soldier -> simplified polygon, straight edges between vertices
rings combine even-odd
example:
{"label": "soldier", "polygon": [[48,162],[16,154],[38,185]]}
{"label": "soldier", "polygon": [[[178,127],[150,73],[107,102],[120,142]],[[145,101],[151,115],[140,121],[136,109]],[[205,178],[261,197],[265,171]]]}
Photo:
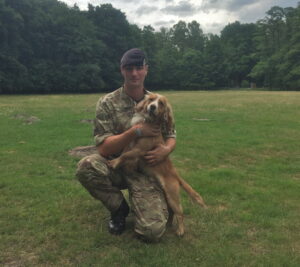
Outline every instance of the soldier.
{"label": "soldier", "polygon": [[174,124],[169,130],[166,126],[161,129],[155,128],[146,123],[131,126],[130,123],[133,116],[136,104],[144,99],[145,95],[149,93],[144,87],[144,81],[147,75],[148,69],[145,54],[142,50],[135,48],[126,52],[122,57],[120,66],[122,75],[124,79],[124,85],[120,88],[110,93],[99,99],[96,108],[96,117],[94,125],[94,130],[95,142],[100,154],[95,154],[83,158],[78,164],[78,168],[76,174],[80,182],[89,192],[93,197],[101,201],[111,214],[111,218],[108,225],[108,229],[111,234],[120,235],[125,229],[125,219],[129,212],[129,207],[120,189],[128,189],[131,207],[135,220],[135,225],[134,230],[143,240],[152,241],[158,240],[163,234],[165,230],[168,217],[168,210],[164,193],[156,178],[148,175],[139,170],[130,174],[123,173],[121,169],[117,170],[113,170],[108,167],[106,163],[106,159],[112,159],[118,156],[126,146],[136,139],[142,136],[157,136],[161,130],[165,140],[165,144],[160,145],[145,154],[145,161],[150,165],[154,165],[162,161],[174,150],[176,144]]}

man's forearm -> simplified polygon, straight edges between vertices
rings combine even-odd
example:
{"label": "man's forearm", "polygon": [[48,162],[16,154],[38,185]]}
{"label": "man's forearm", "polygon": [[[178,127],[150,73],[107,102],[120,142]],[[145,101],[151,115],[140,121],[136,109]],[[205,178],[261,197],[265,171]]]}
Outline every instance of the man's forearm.
{"label": "man's forearm", "polygon": [[124,148],[131,142],[136,138],[136,134],[134,125],[133,127],[129,129],[121,134],[112,136],[106,138],[102,144],[98,146],[98,152],[104,157],[108,157],[112,155],[121,153]]}
{"label": "man's forearm", "polygon": [[169,154],[175,149],[176,145],[176,139],[174,138],[168,138],[167,140],[166,138],[165,146],[167,146],[170,150]]}

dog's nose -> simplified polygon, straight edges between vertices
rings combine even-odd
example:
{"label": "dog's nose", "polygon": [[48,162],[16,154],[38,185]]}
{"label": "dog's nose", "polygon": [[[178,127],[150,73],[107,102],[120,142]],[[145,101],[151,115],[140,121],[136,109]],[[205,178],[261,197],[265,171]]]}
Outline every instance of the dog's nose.
{"label": "dog's nose", "polygon": [[156,106],[154,105],[150,105],[150,111],[154,111],[156,108]]}

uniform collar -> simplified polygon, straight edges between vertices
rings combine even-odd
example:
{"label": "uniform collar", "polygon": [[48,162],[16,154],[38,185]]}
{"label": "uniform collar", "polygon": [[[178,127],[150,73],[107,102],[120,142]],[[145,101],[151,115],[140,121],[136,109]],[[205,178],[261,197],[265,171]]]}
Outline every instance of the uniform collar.
{"label": "uniform collar", "polygon": [[143,98],[138,101],[136,101],[126,94],[124,87],[123,85],[120,89],[120,91],[122,99],[128,103],[134,104],[135,105],[141,101],[144,100],[145,96],[146,95],[150,93],[151,92],[147,91],[144,87],[144,94]]}

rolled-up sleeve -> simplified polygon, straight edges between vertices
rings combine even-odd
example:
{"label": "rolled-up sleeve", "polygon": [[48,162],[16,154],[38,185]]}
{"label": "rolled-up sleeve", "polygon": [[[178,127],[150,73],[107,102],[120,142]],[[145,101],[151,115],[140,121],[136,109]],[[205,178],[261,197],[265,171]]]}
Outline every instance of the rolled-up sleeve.
{"label": "rolled-up sleeve", "polygon": [[104,102],[103,99],[100,99],[97,104],[96,109],[96,117],[94,121],[94,137],[95,145],[98,146],[102,143],[103,143],[106,138],[110,136],[114,135],[114,127],[113,112],[108,108],[107,103]]}
{"label": "rolled-up sleeve", "polygon": [[168,131],[163,131],[162,134],[164,138],[164,139],[171,138],[176,138],[176,134],[175,125],[174,123],[172,128],[167,130]]}
{"label": "rolled-up sleeve", "polygon": [[175,123],[173,114],[171,106],[169,106],[170,112],[170,113],[167,120],[164,123],[162,129],[162,134],[164,138],[164,139],[171,138],[176,138],[176,134]]}

